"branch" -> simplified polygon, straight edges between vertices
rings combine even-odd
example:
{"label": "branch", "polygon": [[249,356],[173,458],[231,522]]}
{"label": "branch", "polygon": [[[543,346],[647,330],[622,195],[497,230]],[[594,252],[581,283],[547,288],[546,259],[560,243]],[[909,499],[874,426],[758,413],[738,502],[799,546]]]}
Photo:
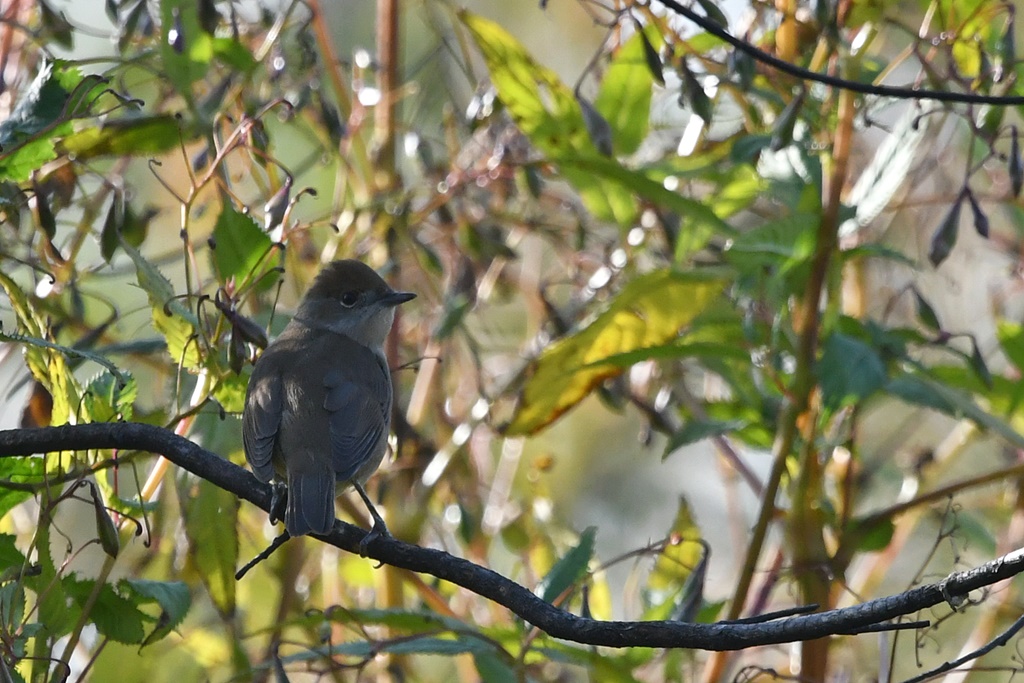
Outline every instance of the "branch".
{"label": "branch", "polygon": [[926,99],[947,102],[1000,105],[1024,105],[1024,96],[1004,96],[970,93],[963,93],[871,84],[849,80],[807,69],[781,59],[733,35],[718,23],[697,13],[674,0],[660,0],[663,5],[760,62],[804,81],[813,82],[857,93],[902,99],[922,100]]}
{"label": "branch", "polygon": [[[757,646],[815,639],[828,636],[876,629],[878,624],[946,602],[956,603],[967,593],[1024,572],[1024,550],[1019,550],[971,570],[954,573],[939,583],[920,586],[901,594],[878,599],[852,607],[758,623],[693,624],[675,621],[603,621],[576,616],[540,599],[530,590],[493,571],[437,549],[419,547],[390,538],[380,538],[367,547],[367,556],[380,562],[444,579],[504,606],[529,623],[553,637],[584,644],[614,647],[649,647],[734,650]],[[140,450],[161,455],[190,472],[267,511],[271,501],[271,487],[256,480],[248,471],[168,430],[152,425],[125,422],[92,424],[0,431],[0,458],[68,450],[105,449]],[[359,543],[368,532],[339,520],[330,534],[315,537],[321,541],[350,552],[359,553]]]}

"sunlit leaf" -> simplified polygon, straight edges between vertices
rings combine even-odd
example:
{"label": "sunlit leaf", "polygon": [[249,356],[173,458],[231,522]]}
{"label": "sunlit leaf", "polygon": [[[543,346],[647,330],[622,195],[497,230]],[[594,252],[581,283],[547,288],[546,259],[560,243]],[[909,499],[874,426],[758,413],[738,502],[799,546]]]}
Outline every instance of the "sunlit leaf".
{"label": "sunlit leaf", "polygon": [[[554,72],[536,62],[523,46],[498,24],[464,11],[459,16],[472,34],[487,64],[492,80],[502,102],[518,126],[543,153],[555,159],[604,158],[592,141],[586,127],[581,109],[571,89],[561,82]],[[628,188],[565,166],[561,169],[564,176],[578,191],[587,208],[596,218],[629,225],[637,214],[636,203]]]}
{"label": "sunlit leaf", "polygon": [[[652,88],[654,81],[650,70],[644,62],[644,46],[641,38],[647,33],[638,32],[619,48],[607,69],[601,82],[594,106],[604,117],[611,127],[614,152],[620,156],[634,153],[646,135],[649,127]],[[655,33],[656,38],[660,41],[660,34]]]}
{"label": "sunlit leaf", "polygon": [[256,268],[269,251],[272,244],[270,237],[260,228],[252,217],[236,210],[229,204],[225,203],[214,227],[211,254],[213,262],[222,281],[233,278],[240,283],[248,281],[252,276],[257,275]]}
{"label": "sunlit leaf", "polygon": [[547,348],[537,361],[523,391],[522,401],[508,429],[509,434],[532,434],[547,426],[589,394],[600,382],[621,372],[621,368],[612,365],[594,366],[597,362],[626,352],[664,344],[674,338],[722,292],[726,281],[714,274],[686,273],[669,270],[660,270],[636,278],[628,283],[602,314],[578,332],[559,340]]}
{"label": "sunlit leaf", "polygon": [[1020,371],[1024,371],[1024,325],[1004,319],[998,319],[996,329],[996,335],[1002,350],[1014,366]]}
{"label": "sunlit leaf", "polygon": [[157,115],[149,117],[132,118],[107,121],[100,125],[88,127],[69,135],[63,139],[60,145],[61,151],[73,155],[76,159],[85,160],[102,156],[110,156],[160,154],[181,144],[183,136],[187,141],[189,134],[183,128],[180,120],[170,115]]}
{"label": "sunlit leaf", "polygon": [[684,498],[680,498],[675,519],[668,534],[668,540],[657,560],[654,569],[648,579],[647,586],[649,590],[667,592],[680,588],[684,585],[700,562],[705,552],[699,541],[702,536],[687,502]]}
{"label": "sunlit leaf", "polygon": [[176,298],[172,285],[163,274],[134,248],[122,239],[122,248],[131,258],[136,268],[138,285],[147,293],[152,310],[152,318],[155,329],[162,334],[166,341],[168,350],[174,362],[188,369],[198,369],[200,358],[195,339],[195,316]]}
{"label": "sunlit leaf", "polygon": [[185,521],[185,532],[189,540],[189,549],[200,576],[208,588],[212,599],[223,615],[234,614],[237,582],[234,577],[238,562],[239,550],[237,523],[239,500],[237,496],[206,481],[190,479],[181,490],[183,516]]}

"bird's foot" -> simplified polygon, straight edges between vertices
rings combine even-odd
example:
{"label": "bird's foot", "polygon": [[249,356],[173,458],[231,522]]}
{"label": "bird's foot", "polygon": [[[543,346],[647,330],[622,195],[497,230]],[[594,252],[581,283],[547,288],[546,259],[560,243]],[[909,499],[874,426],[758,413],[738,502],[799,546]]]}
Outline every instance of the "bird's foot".
{"label": "bird's foot", "polygon": [[288,490],[286,485],[281,482],[275,482],[272,486],[272,495],[269,513],[269,520],[271,524],[275,524],[280,521],[284,520],[287,503]]}
{"label": "bird's foot", "polygon": [[[367,549],[371,543],[382,537],[388,538],[392,537],[383,519],[379,514],[363,488],[358,482],[354,482],[354,487],[366,506],[373,520],[373,525],[371,529],[359,543],[359,554],[363,557],[367,557]],[[378,566],[383,565],[382,561]]]}
{"label": "bird's foot", "polygon": [[[374,515],[376,518],[373,527],[363,538],[359,543],[359,553],[361,557],[366,557],[368,548],[370,544],[381,538],[390,538],[391,535],[383,521],[375,513]],[[383,565],[382,561],[377,567]]]}

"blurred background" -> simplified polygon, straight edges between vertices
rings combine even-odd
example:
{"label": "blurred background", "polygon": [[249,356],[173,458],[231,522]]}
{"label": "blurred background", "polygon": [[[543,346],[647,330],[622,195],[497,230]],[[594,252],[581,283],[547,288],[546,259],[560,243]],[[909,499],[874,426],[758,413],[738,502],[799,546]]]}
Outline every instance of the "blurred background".
{"label": "blurred background", "polygon": [[[358,257],[419,298],[401,310],[388,352],[397,386],[394,453],[369,485],[394,535],[487,565],[573,611],[605,619],[719,619],[797,604],[849,605],[988,560],[1019,542],[1020,438],[1017,414],[1021,333],[1018,109],[861,96],[844,103],[836,91],[778,74],[667,6],[622,2],[468,3],[13,1],[4,4],[0,254],[8,300],[0,302],[0,419],[3,428],[126,418],[164,425],[237,463],[243,463],[238,415],[258,343],[245,324],[277,334],[322,262]],[[843,637],[813,657],[796,645],[721,657],[685,651],[597,651],[544,638],[498,607],[456,588],[298,539],[236,584],[232,573],[277,534],[263,513],[149,455],[110,468],[111,453],[87,453],[3,474],[36,487],[5,499],[3,528],[19,561],[48,564],[78,622],[33,632],[46,589],[9,588],[30,615],[7,616],[6,667],[26,680],[40,674],[25,657],[28,645],[88,680],[417,680],[715,680],[828,670],[830,679],[905,676],[988,638],[1020,601],[1012,586],[967,612],[919,638]],[[687,4],[695,14],[786,61],[853,80],[997,95],[1017,94],[1014,6],[997,2],[743,2]],[[120,632],[78,594],[104,585],[144,630]],[[77,482],[93,482],[122,538],[116,561],[97,537],[95,502]],[[123,579],[183,583],[189,607],[150,594]],[[1005,676],[1021,664],[1013,651],[982,660]],[[811,307],[821,310],[810,356],[800,354]],[[368,527],[361,505],[345,498],[338,517]],[[772,506],[761,502],[775,474],[783,481]],[[41,492],[59,471],[67,497]],[[52,143],[27,156],[25,139]]]}

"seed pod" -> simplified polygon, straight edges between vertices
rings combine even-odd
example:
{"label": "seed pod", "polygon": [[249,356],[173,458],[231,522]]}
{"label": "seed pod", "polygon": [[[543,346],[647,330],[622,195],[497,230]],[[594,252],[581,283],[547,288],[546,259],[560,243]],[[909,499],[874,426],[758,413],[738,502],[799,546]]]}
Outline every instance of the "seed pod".
{"label": "seed pod", "polygon": [[689,68],[684,57],[680,64],[680,74],[682,78],[682,88],[680,100],[689,104],[692,111],[707,124],[711,122],[713,109],[711,101],[700,82]]}
{"label": "seed pod", "polygon": [[660,85],[664,86],[665,82],[663,72],[663,64],[658,52],[650,41],[643,29],[643,26],[638,22],[636,26],[637,30],[640,34],[645,58],[648,67],[653,77]]}
{"label": "seed pod", "polygon": [[602,155],[611,157],[613,153],[612,130],[609,123],[587,99],[576,93],[576,97],[581,109],[585,126],[591,140]]}
{"label": "seed pod", "polygon": [[956,242],[962,205],[966,192],[961,192],[957,199],[933,235],[929,247],[928,257],[933,266],[937,267],[948,258]]}
{"label": "seed pod", "polygon": [[710,0],[696,0],[704,11],[708,19],[718,25],[724,28],[728,27],[728,20],[726,16],[716,4]]}
{"label": "seed pod", "polygon": [[974,196],[972,191],[968,190],[967,195],[972,212],[976,232],[981,236],[985,238],[989,238],[989,221],[987,217],[982,211],[979,203]]}
{"label": "seed pod", "polygon": [[771,151],[779,151],[792,143],[795,125],[807,91],[802,90],[799,94],[791,100],[776,120],[771,137],[770,147]]}
{"label": "seed pod", "polygon": [[120,544],[118,532],[109,513],[104,506],[96,487],[91,484],[90,489],[94,507],[98,538],[101,546],[105,553],[112,558],[116,558],[119,554]]}

